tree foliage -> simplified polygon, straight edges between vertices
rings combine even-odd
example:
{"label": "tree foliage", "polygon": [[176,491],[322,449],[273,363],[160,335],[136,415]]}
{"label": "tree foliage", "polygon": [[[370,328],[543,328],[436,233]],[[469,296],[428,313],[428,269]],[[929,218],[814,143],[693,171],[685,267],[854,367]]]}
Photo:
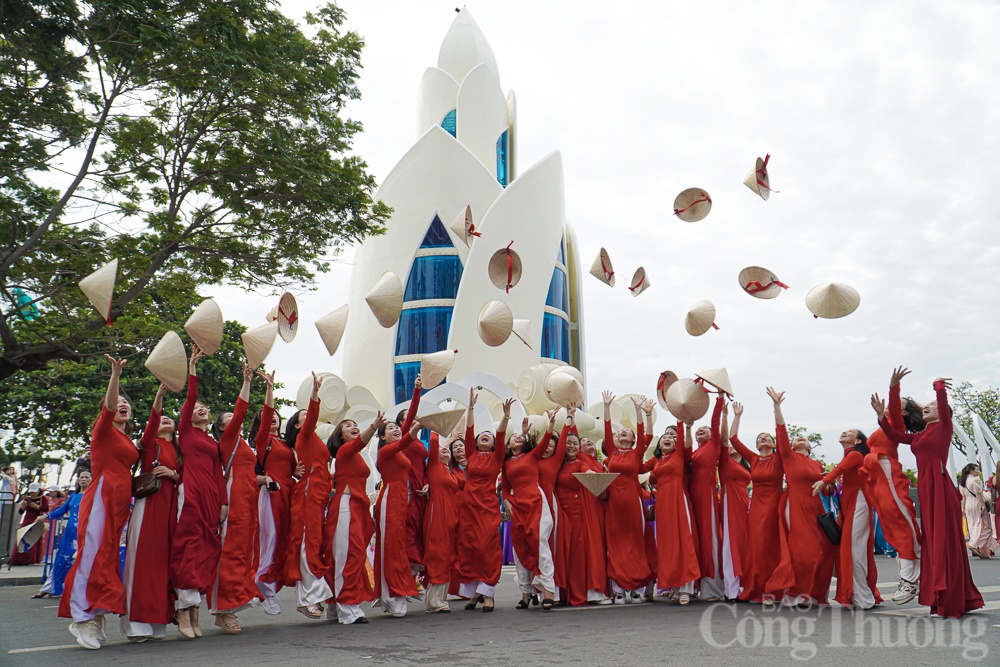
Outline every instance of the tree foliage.
{"label": "tree foliage", "polygon": [[[251,289],[310,284],[344,245],[380,231],[389,209],[372,198],[375,184],[362,159],[350,153],[352,138],[362,127],[345,116],[345,105],[360,95],[356,84],[363,42],[356,33],[341,30],[344,13],[332,3],[307,16],[305,31],[264,0],[130,0],[24,0],[0,3],[0,357],[0,380],[7,382],[20,371],[44,371],[42,379],[18,378],[20,386],[62,385],[101,353],[134,354],[169,327],[178,328],[200,299],[196,288],[225,281]],[[114,256],[120,261],[110,329],[94,312],[75,284]],[[28,294],[39,315],[32,313],[18,294]]]}
{"label": "tree foliage", "polygon": [[[976,390],[970,382],[961,382],[952,388],[949,395],[949,400],[955,417],[966,433],[977,442],[980,441],[974,425],[973,414],[977,414],[994,434],[1000,434],[1000,391],[991,387],[981,390]],[[965,454],[965,446],[955,437],[952,444]],[[983,465],[989,467],[989,462],[984,460]]]}

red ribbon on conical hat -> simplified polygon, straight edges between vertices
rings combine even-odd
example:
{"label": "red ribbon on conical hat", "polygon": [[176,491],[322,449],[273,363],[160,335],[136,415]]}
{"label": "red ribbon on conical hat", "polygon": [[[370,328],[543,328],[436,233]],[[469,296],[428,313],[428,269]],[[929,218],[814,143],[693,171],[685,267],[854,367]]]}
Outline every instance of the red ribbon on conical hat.
{"label": "red ribbon on conical hat", "polygon": [[769,288],[773,284],[786,289],[790,288],[787,285],[776,280],[772,279],[768,284],[764,285],[758,281],[754,280],[747,283],[744,289],[750,294],[755,294]]}
{"label": "red ribbon on conical hat", "polygon": [[279,307],[279,313],[287,320],[290,327],[294,327],[295,323],[298,319],[297,312],[293,312],[291,315],[287,314]]}
{"label": "red ribbon on conical hat", "polygon": [[704,381],[702,378],[698,378],[694,380],[695,384],[699,385],[704,393],[711,393],[709,389],[704,386]]}
{"label": "red ribbon on conical hat", "polygon": [[[766,153],[763,163],[762,167],[755,172],[765,177],[767,176],[767,165],[770,155]],[[757,178],[756,181],[758,185],[764,188],[770,192],[780,193],[780,191],[775,190],[771,188],[768,184],[762,181],[761,178]]]}
{"label": "red ribbon on conical hat", "polygon": [[713,322],[711,326],[712,326],[713,329],[718,330],[719,330],[719,327]]}
{"label": "red ribbon on conical hat", "polygon": [[683,209],[674,209],[674,215],[678,215],[685,212],[699,203],[705,202],[712,203],[712,201],[709,196],[705,192],[701,192],[702,199],[698,199],[694,201],[685,208]]}
{"label": "red ribbon on conical hat", "polygon": [[112,327],[111,310],[113,306],[113,297],[112,299],[109,303],[108,315],[106,320],[109,327]]}
{"label": "red ribbon on conical hat", "polygon": [[603,253],[602,253],[600,258],[602,270],[606,274],[606,279],[610,281],[610,280],[614,275],[614,271],[609,270],[605,263]]}
{"label": "red ribbon on conical hat", "polygon": [[507,263],[508,267],[507,274],[507,283],[505,292],[509,294],[509,291],[512,286],[513,268],[513,260],[510,249],[514,241],[512,240],[508,245],[506,249],[507,255]]}
{"label": "red ribbon on conical hat", "polygon": [[481,233],[475,231],[475,225],[470,222],[467,226],[467,234],[472,237],[481,237]]}
{"label": "red ribbon on conical hat", "polygon": [[640,288],[642,285],[645,279],[645,275],[643,275],[642,279],[638,280],[640,281],[634,285],[629,287],[629,291],[634,291]]}

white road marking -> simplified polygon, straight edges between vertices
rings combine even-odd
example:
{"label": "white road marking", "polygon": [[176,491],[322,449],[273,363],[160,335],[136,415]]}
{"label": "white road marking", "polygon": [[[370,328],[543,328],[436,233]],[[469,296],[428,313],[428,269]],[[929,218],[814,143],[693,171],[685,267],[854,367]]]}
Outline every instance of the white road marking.
{"label": "white road marking", "polygon": [[[918,607],[916,608],[881,611],[876,611],[875,613],[884,615],[910,617],[928,617],[930,612],[928,607]],[[969,613],[975,613],[978,611],[988,611],[1000,609],[1000,601],[991,601],[985,603],[984,607]]]}

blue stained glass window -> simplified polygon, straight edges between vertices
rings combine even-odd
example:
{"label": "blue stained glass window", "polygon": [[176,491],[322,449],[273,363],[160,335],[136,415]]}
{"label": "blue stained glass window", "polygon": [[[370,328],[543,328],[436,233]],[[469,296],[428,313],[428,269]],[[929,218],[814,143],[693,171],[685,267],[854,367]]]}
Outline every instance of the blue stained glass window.
{"label": "blue stained glass window", "polygon": [[557,261],[562,264],[566,265],[565,255],[564,252],[563,243],[561,240],[559,247],[557,257]]}
{"label": "blue stained glass window", "polygon": [[[399,363],[395,364],[394,374],[395,400],[397,404],[409,400],[412,396],[412,391],[414,382],[420,371],[420,361],[414,362]],[[392,414],[392,419],[396,416]]]}
{"label": "blue stained glass window", "polygon": [[457,137],[456,122],[456,110],[454,109],[447,113],[440,125],[454,137]]}
{"label": "blue stained glass window", "polygon": [[508,132],[506,129],[500,136],[497,141],[496,147],[497,165],[497,179],[500,184],[505,187],[509,182],[509,159]]}
{"label": "blue stained glass window", "polygon": [[448,234],[439,218],[436,215],[429,227],[421,244],[420,248],[431,248],[454,247]]}
{"label": "blue stained glass window", "polygon": [[558,359],[569,364],[570,351],[569,346],[569,325],[562,317],[545,312],[543,319],[541,342],[541,357]]}
{"label": "blue stained glass window", "polygon": [[568,287],[566,275],[561,269],[555,267],[550,283],[546,300],[546,305],[559,309],[567,313],[569,312],[568,301]]}
{"label": "blue stained glass window", "polygon": [[398,326],[396,355],[426,354],[436,352],[446,348],[448,335],[452,313],[452,307],[428,307],[403,310]]}
{"label": "blue stained glass window", "polygon": [[416,257],[411,268],[404,295],[404,302],[427,299],[452,299],[456,298],[463,268],[459,257],[452,255],[445,256],[430,256]]}

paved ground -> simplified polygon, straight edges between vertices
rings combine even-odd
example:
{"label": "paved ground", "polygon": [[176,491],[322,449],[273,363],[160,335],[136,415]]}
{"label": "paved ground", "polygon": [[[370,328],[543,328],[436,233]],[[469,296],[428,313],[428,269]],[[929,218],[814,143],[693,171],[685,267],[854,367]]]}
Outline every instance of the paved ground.
{"label": "paved ground", "polygon": [[[987,608],[956,622],[929,618],[926,610],[913,603],[900,607],[890,602],[876,612],[852,614],[833,608],[764,612],[760,606],[695,603],[685,609],[659,600],[652,604],[571,609],[516,611],[513,607],[518,596],[511,572],[505,569],[495,613],[467,612],[455,601],[452,614],[424,615],[422,603],[414,603],[406,619],[393,619],[371,610],[369,625],[347,626],[308,620],[295,612],[289,592],[282,592],[284,611],[279,617],[266,617],[259,608],[240,614],[244,632],[239,636],[224,636],[207,620],[203,639],[183,641],[172,628],[168,639],[141,645],[128,645],[109,621],[109,644],[99,651],[79,649],[66,629],[68,621],[56,618],[56,600],[30,600],[34,587],[0,587],[0,665],[9,667],[45,664],[84,666],[91,665],[172,664],[186,665],[313,665],[320,662],[341,665],[656,665],[660,664],[766,666],[790,664],[828,665],[933,666],[970,662],[986,665],[1000,665],[1000,559],[972,562],[974,576],[987,601]],[[889,582],[896,569],[890,560],[878,557],[883,582]]]}

